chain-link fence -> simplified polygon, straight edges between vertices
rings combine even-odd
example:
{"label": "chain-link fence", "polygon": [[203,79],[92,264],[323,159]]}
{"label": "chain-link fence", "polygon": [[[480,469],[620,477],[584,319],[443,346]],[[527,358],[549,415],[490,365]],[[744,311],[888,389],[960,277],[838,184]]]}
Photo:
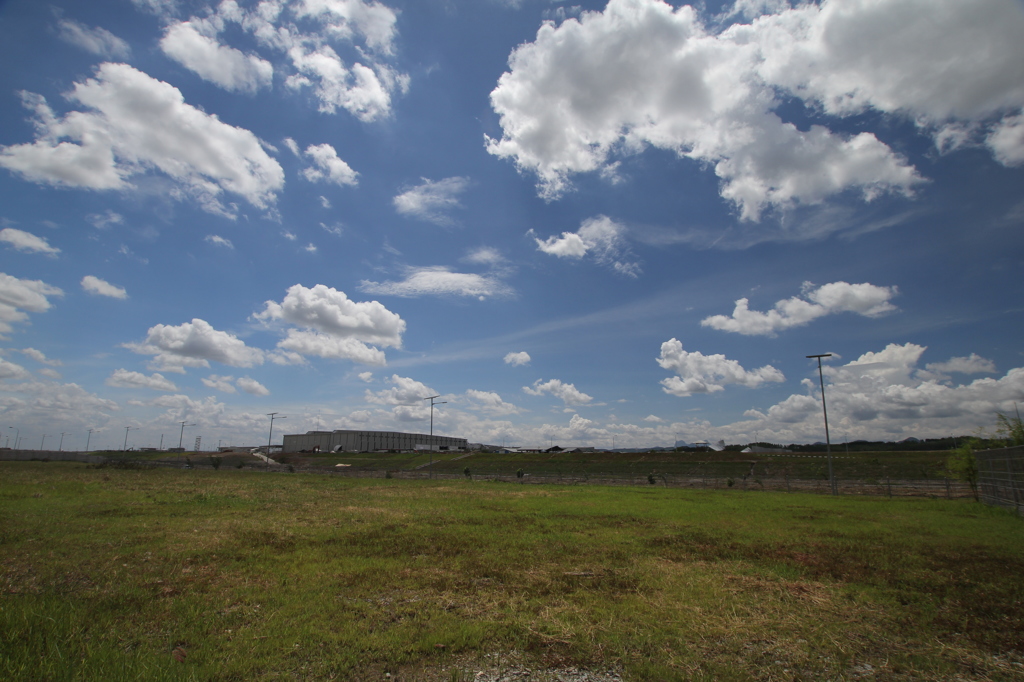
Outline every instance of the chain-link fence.
{"label": "chain-link fence", "polygon": [[1020,516],[1024,507],[1024,447],[1014,447],[975,452],[978,469],[979,498],[987,504],[1005,507],[1013,510]]}

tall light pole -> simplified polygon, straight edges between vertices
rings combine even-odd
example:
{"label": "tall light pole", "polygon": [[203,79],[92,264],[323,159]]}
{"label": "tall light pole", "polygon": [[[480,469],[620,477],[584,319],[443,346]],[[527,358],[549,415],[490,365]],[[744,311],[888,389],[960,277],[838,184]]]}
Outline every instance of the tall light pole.
{"label": "tall light pole", "polygon": [[16,430],[16,441],[15,445],[14,450],[18,450],[19,448],[18,447],[20,439],[20,431],[21,430],[16,427],[11,426],[7,427]]}
{"label": "tall light pole", "polygon": [[816,358],[818,363],[820,388],[821,387],[823,411],[826,435],[826,440],[828,463],[828,470],[831,493],[837,496],[837,490],[833,470],[833,465],[830,446],[830,440],[827,416],[827,410],[821,360],[824,357],[831,357],[833,354],[820,354],[818,355],[808,355],[807,358]]}
{"label": "tall light pole", "polygon": [[138,430],[139,427],[132,427],[128,426],[127,428],[126,426],[126,433],[123,448],[122,452],[127,450],[127,446],[128,432],[131,430]]}
{"label": "tall light pole", "polygon": [[63,431],[60,435],[61,437],[58,452],[62,452],[62,446],[64,435],[67,435]]}
{"label": "tall light pole", "polygon": [[423,400],[430,400],[430,432],[431,440],[429,454],[429,469],[431,479],[432,477],[432,455],[434,444],[432,441],[433,429],[433,416],[435,404],[444,404],[448,401],[443,401],[435,403],[435,400],[439,395],[428,397]]}
{"label": "tall light pole", "polygon": [[44,449],[44,445],[43,445],[48,434],[43,434],[41,441],[40,451],[42,451]]}
{"label": "tall light pole", "polygon": [[86,431],[88,431],[87,442],[85,450],[87,452],[89,452],[89,446],[91,439],[91,434],[93,433],[94,429],[91,428]]}
{"label": "tall light pole", "polygon": [[270,455],[271,449],[272,436],[273,424],[275,417],[278,419],[284,419],[288,417],[284,416],[277,417],[275,416],[279,414],[276,412],[274,413],[269,413],[266,415],[271,417],[270,428],[270,435],[268,436],[267,465],[269,466]]}

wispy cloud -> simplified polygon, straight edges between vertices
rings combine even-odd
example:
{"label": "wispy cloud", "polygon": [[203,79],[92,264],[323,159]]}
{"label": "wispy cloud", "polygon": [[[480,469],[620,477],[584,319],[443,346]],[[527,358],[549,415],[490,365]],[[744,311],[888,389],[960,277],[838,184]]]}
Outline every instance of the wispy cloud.
{"label": "wispy cloud", "polygon": [[458,197],[469,187],[469,177],[451,177],[436,182],[423,177],[421,184],[407,189],[393,198],[393,204],[400,214],[417,218],[443,226],[451,226],[456,223],[449,215],[450,210],[461,207]]}

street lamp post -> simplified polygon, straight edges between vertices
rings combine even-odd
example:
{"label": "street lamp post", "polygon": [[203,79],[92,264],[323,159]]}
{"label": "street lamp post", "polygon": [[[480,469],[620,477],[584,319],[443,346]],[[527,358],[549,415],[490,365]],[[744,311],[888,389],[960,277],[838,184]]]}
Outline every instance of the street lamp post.
{"label": "street lamp post", "polygon": [[91,440],[91,434],[93,433],[94,429],[91,428],[86,431],[88,431],[87,442],[85,450],[87,452],[89,452],[89,447]]}
{"label": "street lamp post", "polygon": [[828,471],[830,484],[831,494],[837,495],[837,489],[833,471],[833,465],[830,444],[830,440],[827,416],[827,410],[821,360],[824,357],[831,357],[833,354],[821,354],[817,355],[808,355],[807,358],[816,358],[818,363],[820,388],[821,387],[823,411],[826,435],[826,440],[828,464]]}
{"label": "street lamp post", "polygon": [[284,416],[277,417],[278,413],[269,413],[266,415],[271,417],[270,428],[270,433],[268,437],[267,461],[267,465],[269,468],[273,426],[274,418],[280,419],[284,419],[288,417]]}
{"label": "street lamp post", "polygon": [[62,452],[62,446],[64,435],[67,435],[63,431],[60,435],[61,437],[58,452]]}
{"label": "street lamp post", "polygon": [[16,441],[15,445],[14,450],[18,450],[19,448],[20,434],[20,429],[16,427],[11,426],[7,427],[16,430]]}
{"label": "street lamp post", "polygon": [[432,477],[432,455],[434,444],[432,441],[433,431],[433,413],[435,404],[444,404],[448,401],[443,401],[435,403],[435,400],[439,395],[428,397],[423,400],[430,400],[430,431],[431,441],[429,445],[429,465],[428,470],[431,479]]}
{"label": "street lamp post", "polygon": [[41,441],[40,451],[44,450],[44,446],[45,438],[46,438],[48,434],[43,434]]}

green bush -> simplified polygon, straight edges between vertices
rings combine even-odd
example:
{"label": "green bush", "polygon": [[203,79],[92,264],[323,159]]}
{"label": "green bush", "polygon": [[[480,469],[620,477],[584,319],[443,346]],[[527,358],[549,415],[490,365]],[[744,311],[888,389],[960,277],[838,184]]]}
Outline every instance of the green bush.
{"label": "green bush", "polygon": [[976,459],[974,455],[974,450],[977,443],[974,439],[968,439],[958,448],[952,451],[946,462],[946,476],[955,479],[968,483],[972,491],[974,499],[978,502],[978,482],[979,472]]}

